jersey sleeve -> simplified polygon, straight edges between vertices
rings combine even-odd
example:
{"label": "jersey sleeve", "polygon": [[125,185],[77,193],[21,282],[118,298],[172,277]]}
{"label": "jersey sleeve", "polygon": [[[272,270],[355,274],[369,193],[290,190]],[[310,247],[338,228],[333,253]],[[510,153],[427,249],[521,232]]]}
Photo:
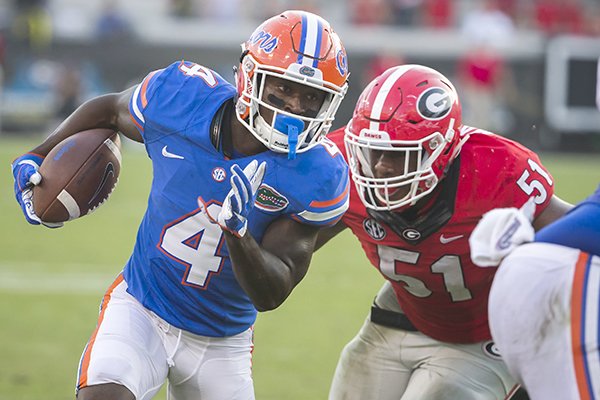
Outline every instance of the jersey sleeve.
{"label": "jersey sleeve", "polygon": [[290,216],[299,222],[317,226],[330,226],[339,221],[349,206],[350,179],[347,166],[337,146],[326,138],[320,145],[319,152],[323,162],[313,166],[309,181],[305,187],[303,199],[300,206],[301,211],[295,212]]}
{"label": "jersey sleeve", "polygon": [[594,255],[600,256],[600,242],[597,237],[600,237],[600,204],[587,202],[583,202],[577,206],[564,216],[556,221],[546,226],[536,233],[535,238],[535,242],[541,242],[552,243],[573,248],[576,248]]}
{"label": "jersey sleeve", "polygon": [[473,157],[474,163],[466,163],[471,168],[475,168],[477,173],[465,173],[460,179],[469,181],[470,191],[473,201],[480,203],[481,191],[485,191],[485,196],[491,200],[486,203],[481,203],[483,211],[487,211],[486,208],[511,207],[520,208],[532,196],[536,205],[536,217],[546,208],[554,194],[554,180],[548,170],[544,167],[537,154],[520,144],[504,137],[483,131],[478,131],[473,133],[463,149],[467,157]]}
{"label": "jersey sleeve", "polygon": [[146,143],[151,142],[162,137],[173,133],[185,131],[186,127],[193,123],[204,114],[195,112],[203,107],[211,108],[205,104],[215,91],[222,90],[227,91],[229,86],[217,73],[196,63],[185,61],[178,61],[163,69],[151,72],[139,83],[130,99],[129,108],[131,117]]}
{"label": "jersey sleeve", "polygon": [[566,215],[546,226],[536,233],[535,241],[542,242],[552,243],[579,249],[594,255],[600,256],[600,242],[597,237],[600,237],[600,185],[595,192],[590,196],[570,210]]}
{"label": "jersey sleeve", "polygon": [[516,180],[516,186],[515,190],[518,201],[517,204],[519,207],[527,201],[530,197],[534,197],[536,208],[535,217],[539,216],[548,205],[554,193],[554,180],[549,171],[545,168],[537,154],[525,147],[519,146],[522,151],[516,153],[521,155],[517,158],[514,171]]}
{"label": "jersey sleeve", "polygon": [[327,139],[335,144],[346,160],[347,160],[347,156],[345,150],[344,138],[345,132],[345,126],[339,128],[334,131],[330,132],[327,136]]}
{"label": "jersey sleeve", "polygon": [[137,85],[129,102],[129,110],[131,118],[143,138],[145,133],[146,118],[145,113],[148,105],[148,101],[152,98],[158,87],[160,87],[162,80],[160,79],[161,75],[165,70],[164,69],[160,69],[151,72]]}

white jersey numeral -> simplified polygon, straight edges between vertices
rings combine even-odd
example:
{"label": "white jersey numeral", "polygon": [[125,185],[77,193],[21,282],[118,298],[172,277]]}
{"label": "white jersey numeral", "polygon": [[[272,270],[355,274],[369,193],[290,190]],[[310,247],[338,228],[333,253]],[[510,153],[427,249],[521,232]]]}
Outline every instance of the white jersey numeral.
{"label": "white jersey numeral", "polygon": [[[222,230],[218,225],[211,223],[205,213],[199,210],[177,221],[165,228],[159,247],[166,255],[187,267],[186,273],[184,277],[184,284],[204,288],[210,277],[210,273],[217,273],[221,268],[224,257],[218,254],[224,241]],[[208,207],[212,215],[219,215],[221,206],[212,204]]]}
{"label": "white jersey numeral", "polygon": [[327,138],[323,138],[320,143],[327,151],[331,156],[331,157],[335,157],[337,155],[341,155],[341,153],[339,149],[336,144]]}
{"label": "white jersey numeral", "polygon": [[[420,253],[395,248],[387,246],[378,246],[378,253],[380,261],[380,271],[389,278],[395,281],[407,283],[404,287],[405,290],[416,297],[423,298],[430,296],[432,292],[423,281],[417,278],[403,274],[397,274],[395,270],[396,261],[411,265],[417,264]],[[453,302],[463,301],[472,299],[472,295],[469,289],[465,287],[465,282],[459,257],[454,255],[445,255],[431,265],[431,272],[438,274],[442,274],[446,290],[450,295]]]}
{"label": "white jersey numeral", "polygon": [[[537,179],[531,179],[529,182],[527,181],[530,177],[531,173],[526,169],[517,181],[518,186],[528,195],[531,195],[536,189],[538,193],[534,200],[536,204],[542,204],[547,198],[547,191],[543,184]],[[551,186],[553,182],[549,174],[535,161],[531,159],[528,159],[529,166],[533,172],[536,172]]]}
{"label": "white jersey numeral", "polygon": [[198,64],[192,64],[190,67],[182,63],[179,68],[184,74],[188,76],[199,77],[203,79],[211,88],[217,85],[217,80],[212,71],[209,69]]}

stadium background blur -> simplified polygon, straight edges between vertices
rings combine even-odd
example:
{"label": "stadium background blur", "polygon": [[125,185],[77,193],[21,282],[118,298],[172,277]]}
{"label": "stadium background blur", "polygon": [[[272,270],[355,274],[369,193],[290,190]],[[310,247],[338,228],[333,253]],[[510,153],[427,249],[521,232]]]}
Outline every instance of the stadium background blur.
{"label": "stadium background blur", "polygon": [[[71,399],[78,357],[93,327],[100,296],[128,258],[146,202],[150,178],[150,165],[141,147],[126,141],[120,183],[108,204],[91,216],[71,222],[56,232],[26,225],[12,194],[12,177],[7,166],[13,158],[35,145],[78,105],[90,97],[110,91],[120,91],[137,82],[148,72],[179,59],[191,60],[217,70],[224,78],[233,81],[232,69],[239,57],[240,45],[261,21],[286,9],[300,8],[318,13],[331,22],[347,48],[351,73],[351,87],[333,127],[342,126],[350,117],[357,97],[368,80],[396,63],[419,63],[435,67],[452,79],[462,99],[465,122],[513,138],[540,152],[542,160],[554,175],[558,195],[575,203],[593,190],[600,179],[600,113],[595,108],[598,62],[600,55],[600,2],[593,0],[175,0],[0,0],[0,163],[6,167],[0,175],[0,207],[3,225],[0,244],[0,399]],[[381,281],[352,236],[346,233],[315,255],[309,275],[280,309],[260,315],[255,329],[254,374],[258,399],[325,399],[340,349],[356,332]]]}

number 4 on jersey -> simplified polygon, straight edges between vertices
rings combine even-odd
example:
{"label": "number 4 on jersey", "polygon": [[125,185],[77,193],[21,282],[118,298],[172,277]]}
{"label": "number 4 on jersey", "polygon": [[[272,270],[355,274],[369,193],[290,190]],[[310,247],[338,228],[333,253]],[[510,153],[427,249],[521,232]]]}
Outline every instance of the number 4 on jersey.
{"label": "number 4 on jersey", "polygon": [[217,85],[217,80],[211,70],[198,64],[193,63],[189,66],[182,62],[179,67],[180,71],[182,71],[185,75],[194,77],[198,77],[202,79],[206,82],[208,86],[213,87]]}
{"label": "number 4 on jersey", "polygon": [[[219,254],[224,241],[221,228],[217,225],[210,222],[205,212],[199,209],[164,227],[161,240],[157,246],[163,253],[172,259],[186,266],[186,270],[182,282],[185,285],[202,288],[206,288],[212,274],[220,272],[224,256]],[[219,215],[221,206],[213,203],[208,206],[211,215]]]}

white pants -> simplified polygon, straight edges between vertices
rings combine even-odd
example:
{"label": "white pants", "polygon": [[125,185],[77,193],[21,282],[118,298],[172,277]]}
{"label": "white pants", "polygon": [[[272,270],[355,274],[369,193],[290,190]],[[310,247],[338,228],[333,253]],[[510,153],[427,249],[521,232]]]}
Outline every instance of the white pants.
{"label": "white pants", "polygon": [[511,374],[524,385],[533,400],[559,399],[563,400],[600,399],[600,359],[599,340],[600,322],[599,318],[600,300],[600,258],[590,256],[575,249],[544,243],[532,243],[520,247],[504,260],[495,276],[489,299],[489,315],[491,332],[503,356]]}
{"label": "white pants", "polygon": [[[467,345],[443,343],[418,332],[405,331],[374,324],[367,318],[359,333],[343,350],[336,369],[329,396],[329,400],[423,400],[502,400],[514,383],[491,341]],[[376,301],[379,306],[388,309],[395,308],[390,305],[391,287],[384,286],[380,292]]]}
{"label": "white pants", "polygon": [[107,383],[115,383],[127,387],[135,396],[136,400],[148,400],[153,398],[167,379],[169,383],[169,397],[174,400],[254,400],[254,393],[251,373],[252,329],[230,337],[218,338],[199,336],[173,327],[143,306],[134,298],[126,292],[126,283],[120,276],[105,295],[97,327],[83,352],[78,373],[78,388]]}

